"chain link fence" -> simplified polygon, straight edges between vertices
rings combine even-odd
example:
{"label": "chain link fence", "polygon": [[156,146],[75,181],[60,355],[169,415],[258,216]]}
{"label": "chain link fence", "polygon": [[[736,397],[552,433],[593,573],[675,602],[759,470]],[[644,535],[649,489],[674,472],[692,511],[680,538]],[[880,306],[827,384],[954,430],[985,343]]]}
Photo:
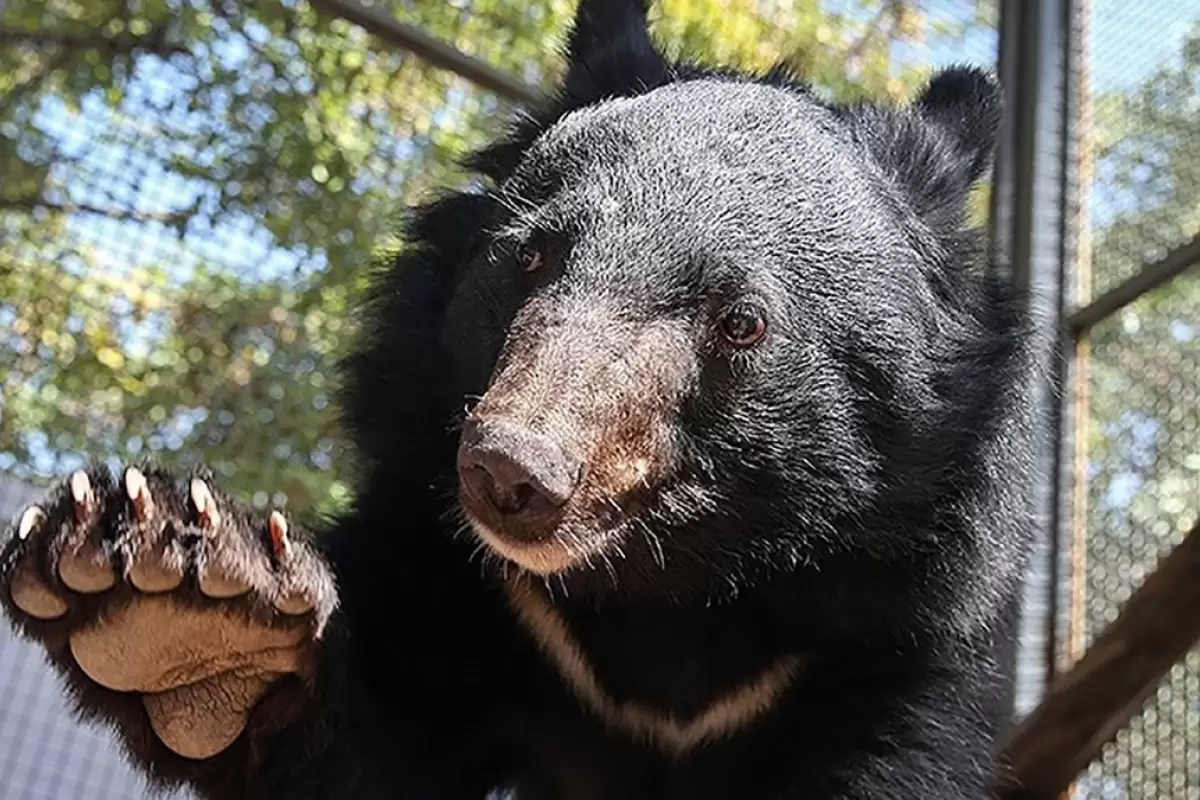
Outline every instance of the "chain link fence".
{"label": "chain link fence", "polygon": [[[346,0],[88,0],[8,0],[0,5],[0,475],[0,518],[15,514],[34,490],[94,457],[118,464],[147,455],[176,468],[204,460],[234,494],[301,513],[336,509],[348,500],[348,463],[331,398],[338,380],[332,368],[355,332],[351,310],[372,264],[395,250],[396,213],[439,187],[469,181],[454,161],[500,128],[522,93],[547,85],[560,67],[557,49],[576,0],[380,0],[366,7]],[[1200,317],[1200,287],[1194,270],[1115,313],[1088,332],[1087,509],[1079,521],[1077,640],[1085,644],[1196,513],[1200,487],[1196,325]],[[1088,135],[1091,290],[1098,296],[1196,234],[1200,147],[1195,131],[1200,9],[1162,1],[1136,6],[1105,0],[1089,11],[1091,95]],[[978,0],[662,0],[655,3],[655,33],[668,48],[760,67],[788,59],[830,96],[907,96],[935,66],[963,62],[992,66],[997,54],[996,2]],[[147,793],[105,732],[75,725],[40,654],[3,631],[0,645],[0,796],[17,800],[139,797]],[[1090,798],[1200,798],[1200,665],[1194,657],[1078,784],[1077,795]],[[1036,646],[1021,655],[1022,670],[1042,671],[1044,660]],[[976,205],[980,220],[987,210],[986,186]]]}

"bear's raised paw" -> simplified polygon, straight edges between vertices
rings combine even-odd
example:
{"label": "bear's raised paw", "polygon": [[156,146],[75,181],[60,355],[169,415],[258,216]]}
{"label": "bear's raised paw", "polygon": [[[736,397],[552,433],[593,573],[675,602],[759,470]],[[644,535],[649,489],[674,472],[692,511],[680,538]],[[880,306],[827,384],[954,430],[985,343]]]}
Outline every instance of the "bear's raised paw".
{"label": "bear's raised paw", "polygon": [[144,719],[164,745],[185,758],[204,759],[224,751],[244,730],[255,707],[282,676],[294,675],[307,682],[315,670],[316,646],[336,601],[332,574],[317,552],[292,529],[281,512],[259,515],[222,496],[207,477],[197,474],[182,482],[162,470],[129,468],[115,481],[103,467],[77,471],[17,517],[0,552],[0,600],[24,635],[41,643],[74,687],[84,711],[105,712],[88,705],[122,704],[125,699],[140,698]]}

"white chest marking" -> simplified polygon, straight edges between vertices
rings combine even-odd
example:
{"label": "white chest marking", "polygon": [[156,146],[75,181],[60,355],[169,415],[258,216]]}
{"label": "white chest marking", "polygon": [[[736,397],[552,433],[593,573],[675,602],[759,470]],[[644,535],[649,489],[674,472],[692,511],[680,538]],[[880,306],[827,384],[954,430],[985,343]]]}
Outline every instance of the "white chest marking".
{"label": "white chest marking", "polygon": [[668,752],[678,755],[702,743],[729,736],[771,709],[795,679],[800,667],[800,657],[788,655],[779,659],[763,671],[759,677],[718,698],[705,709],[689,719],[681,720],[667,713],[632,702],[621,703],[610,697],[600,685],[579,644],[571,634],[559,612],[526,581],[515,579],[506,581],[505,588],[512,608],[579,700],[611,727],[639,739],[651,742]]}

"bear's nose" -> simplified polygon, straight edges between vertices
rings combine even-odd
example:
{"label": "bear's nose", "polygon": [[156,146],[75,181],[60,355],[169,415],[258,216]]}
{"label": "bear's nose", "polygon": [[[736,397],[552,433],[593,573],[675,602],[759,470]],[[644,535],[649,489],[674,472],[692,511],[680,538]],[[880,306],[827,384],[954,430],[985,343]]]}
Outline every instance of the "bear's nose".
{"label": "bear's nose", "polygon": [[501,515],[510,515],[525,511],[547,511],[561,506],[569,500],[580,482],[582,460],[549,437],[519,425],[504,421],[477,422],[468,420],[463,430],[458,455],[458,472],[464,488],[476,500],[490,505]]}

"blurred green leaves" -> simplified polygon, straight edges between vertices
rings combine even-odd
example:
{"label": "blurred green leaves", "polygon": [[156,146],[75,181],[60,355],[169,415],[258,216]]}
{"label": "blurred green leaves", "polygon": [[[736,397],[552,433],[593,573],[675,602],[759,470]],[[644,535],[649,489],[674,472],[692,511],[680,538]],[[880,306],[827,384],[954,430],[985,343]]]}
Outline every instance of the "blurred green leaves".
{"label": "blurred green leaves", "polygon": [[[1152,551],[1171,545],[1194,523],[1200,511],[1200,471],[1191,466],[1200,447],[1200,277],[1194,269],[1119,312],[1090,335],[1091,424],[1087,443],[1092,469],[1089,485],[1096,532],[1114,538],[1158,532],[1160,545],[1148,544]],[[1095,98],[1096,184],[1093,202],[1092,292],[1109,290],[1200,232],[1200,130],[1196,124],[1196,111],[1200,106],[1200,28],[1198,24],[1181,43],[1178,59],[1157,70],[1132,91],[1106,93]]]}
{"label": "blurred green leaves", "polygon": [[[1085,588],[1077,597],[1088,643],[1115,618],[1124,600],[1195,522],[1200,509],[1200,271],[1194,264],[1191,270],[1133,303],[1092,329],[1086,342],[1086,551],[1077,576]],[[1105,92],[1094,97],[1093,125],[1095,176],[1091,193],[1091,280],[1093,296],[1114,287],[1200,232],[1200,132],[1195,115],[1200,106],[1200,25],[1182,38],[1177,54],[1134,86]],[[1200,793],[1196,731],[1200,731],[1200,650],[1179,664],[1139,715],[1104,752],[1082,783],[1114,797],[1189,797]],[[1096,59],[1115,55],[1097,43]]]}
{"label": "blurred green leaves", "polygon": [[[121,461],[148,455],[175,467],[206,461],[224,475],[224,486],[260,502],[288,502],[293,509],[331,508],[347,498],[348,467],[332,401],[336,362],[355,335],[351,307],[374,255],[391,246],[396,212],[434,188],[464,180],[453,161],[499,128],[507,108],[503,102],[298,0],[9,0],[0,21],[0,468],[37,483],[91,457]],[[896,45],[919,45],[934,30],[918,2],[867,2],[855,15],[827,12],[817,0],[766,3],[755,0],[665,0],[655,14],[655,33],[669,50],[763,67],[785,57],[833,95],[903,94],[928,70],[924,63],[895,57]],[[394,0],[385,7],[398,18],[536,85],[547,85],[561,68],[558,47],[574,10],[574,0]],[[940,19],[940,35],[959,35],[969,19],[955,27]]]}

